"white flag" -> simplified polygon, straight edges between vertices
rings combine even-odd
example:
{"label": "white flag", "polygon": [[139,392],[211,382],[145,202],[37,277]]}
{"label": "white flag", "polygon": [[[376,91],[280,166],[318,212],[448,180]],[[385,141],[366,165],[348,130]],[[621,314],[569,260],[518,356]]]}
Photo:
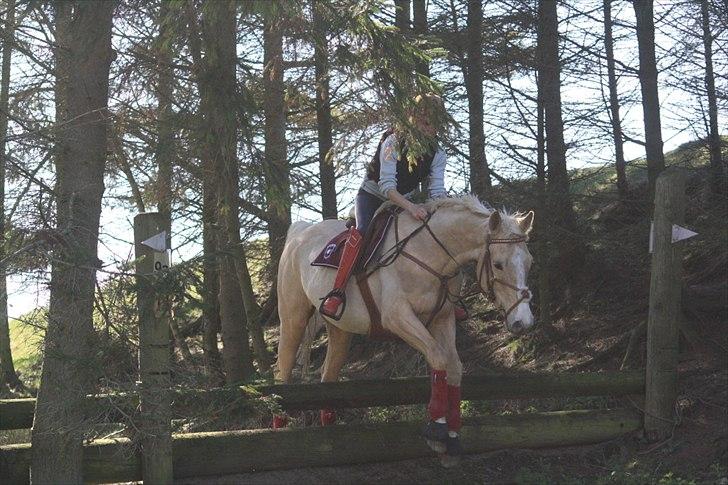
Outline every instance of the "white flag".
{"label": "white flag", "polygon": [[698,233],[695,232],[688,229],[675,224],[673,224],[672,229],[672,243],[673,243],[696,236]]}
{"label": "white flag", "polygon": [[166,231],[162,231],[161,233],[157,234],[142,242],[142,244],[147,246],[158,252],[164,252],[168,249],[167,246],[167,236]]}
{"label": "white flag", "polygon": [[[699,234],[681,226],[673,224],[672,229],[672,233],[671,242],[674,243],[693,237]],[[653,253],[654,237],[654,224],[652,221],[651,225],[649,237],[649,253]]]}

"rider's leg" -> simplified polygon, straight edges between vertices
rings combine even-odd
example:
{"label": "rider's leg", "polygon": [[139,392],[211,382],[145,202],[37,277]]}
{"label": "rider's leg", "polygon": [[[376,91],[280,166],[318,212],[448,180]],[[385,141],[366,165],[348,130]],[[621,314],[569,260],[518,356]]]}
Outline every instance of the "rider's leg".
{"label": "rider's leg", "polygon": [[[341,329],[327,322],[328,345],[322,375],[321,382],[334,382],[338,381],[341,369],[346,361],[352,334]],[[320,420],[322,426],[333,424],[336,420],[336,414],[334,410],[330,409],[320,409]]]}
{"label": "rider's leg", "polygon": [[384,202],[375,196],[360,189],[355,201],[356,227],[351,229],[344,248],[332,291],[326,296],[320,307],[320,312],[324,315],[338,320],[341,316],[339,308],[345,300],[345,289],[352,271],[358,259],[361,247],[361,241],[370,221],[377,209]]}

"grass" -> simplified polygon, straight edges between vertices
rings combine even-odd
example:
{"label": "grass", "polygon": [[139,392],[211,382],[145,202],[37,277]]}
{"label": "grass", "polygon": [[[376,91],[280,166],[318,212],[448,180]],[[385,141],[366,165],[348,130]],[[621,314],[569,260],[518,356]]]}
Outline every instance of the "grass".
{"label": "grass", "polygon": [[9,323],[11,350],[16,371],[20,374],[21,378],[28,387],[37,388],[38,371],[40,367],[41,351],[41,347],[43,342],[44,330],[31,320],[10,319]]}

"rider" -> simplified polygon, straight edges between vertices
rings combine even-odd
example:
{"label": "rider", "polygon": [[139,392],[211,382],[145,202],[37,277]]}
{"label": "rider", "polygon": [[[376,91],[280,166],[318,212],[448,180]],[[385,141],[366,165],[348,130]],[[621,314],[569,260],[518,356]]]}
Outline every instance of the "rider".
{"label": "rider", "polygon": [[[447,161],[445,153],[437,144],[437,135],[445,110],[441,97],[432,93],[418,95],[414,100],[414,108],[409,118],[409,126],[425,141],[423,155],[416,158],[414,165],[408,156],[410,138],[406,134],[390,129],[383,134],[373,158],[367,168],[366,178],[361,185],[355,200],[355,210],[356,226],[350,229],[335,279],[333,290],[326,295],[319,309],[322,314],[337,320],[343,311],[340,307],[345,301],[345,289],[350,275],[359,255],[363,236],[374,214],[381,204],[388,200],[406,211],[417,220],[425,221],[429,214],[424,207],[409,200],[420,184],[428,181],[429,198],[445,197],[444,174]],[[463,308],[456,305],[456,318],[462,319],[467,316]]]}

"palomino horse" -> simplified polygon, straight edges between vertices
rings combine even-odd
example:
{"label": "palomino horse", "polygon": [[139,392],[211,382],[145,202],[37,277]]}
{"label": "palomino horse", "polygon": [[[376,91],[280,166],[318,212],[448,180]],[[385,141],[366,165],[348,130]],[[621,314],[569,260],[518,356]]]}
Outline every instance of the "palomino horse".
{"label": "palomino horse", "polygon": [[[460,424],[460,387],[462,367],[455,344],[455,324],[452,297],[457,295],[460,285],[459,267],[471,261],[477,261],[476,269],[481,290],[490,294],[505,312],[505,325],[512,333],[521,333],[534,325],[534,318],[529,305],[531,295],[525,283],[533,259],[525,245],[533,222],[533,211],[524,216],[503,213],[485,208],[473,195],[457,198],[438,199],[425,204],[431,218],[425,224],[402,212],[382,243],[382,248],[401,248],[403,240],[407,240],[399,258],[373,272],[369,278],[369,286],[382,316],[382,326],[422,353],[432,370],[432,393],[428,408],[431,420],[423,433],[433,449],[453,455],[461,453],[457,434]],[[310,265],[326,243],[345,228],[343,220],[327,220],[316,224],[297,222],[289,229],[278,272],[278,300],[281,325],[278,352],[277,379],[284,383],[289,383],[298,348],[308,321],[321,299],[332,287],[335,270]],[[340,321],[327,320],[328,345],[321,382],[336,381],[345,362],[352,333],[367,334],[370,326],[370,316],[358,286],[351,280],[347,288],[347,305]],[[332,410],[321,410],[322,424],[332,424],[335,418]]]}

